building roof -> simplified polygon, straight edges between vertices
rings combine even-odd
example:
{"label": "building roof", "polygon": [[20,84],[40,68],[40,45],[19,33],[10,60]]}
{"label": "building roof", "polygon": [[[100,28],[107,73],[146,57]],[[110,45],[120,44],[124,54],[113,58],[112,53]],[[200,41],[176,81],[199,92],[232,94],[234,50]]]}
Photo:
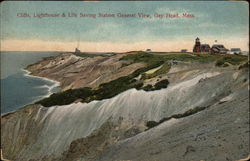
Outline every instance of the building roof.
{"label": "building roof", "polygon": [[210,47],[210,45],[208,44],[201,44],[201,47]]}
{"label": "building roof", "polygon": [[231,48],[231,51],[241,51],[241,49],[239,48]]}
{"label": "building roof", "polygon": [[225,48],[224,45],[220,44],[216,44],[211,47],[224,48]]}

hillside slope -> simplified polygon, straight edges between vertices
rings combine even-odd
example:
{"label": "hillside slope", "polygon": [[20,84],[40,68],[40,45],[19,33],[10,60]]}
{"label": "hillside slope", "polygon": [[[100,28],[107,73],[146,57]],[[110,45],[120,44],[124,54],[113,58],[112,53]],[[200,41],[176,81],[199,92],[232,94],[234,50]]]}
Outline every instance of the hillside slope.
{"label": "hillside slope", "polygon": [[[106,161],[131,160],[135,161],[196,160],[234,160],[246,157],[249,151],[249,119],[248,68],[239,69],[237,65],[224,67],[216,67],[213,61],[205,62],[200,61],[200,57],[198,62],[180,61],[171,65],[171,69],[163,68],[155,70],[153,78],[142,79],[144,71],[130,78],[143,82],[143,86],[137,89],[131,87],[113,97],[100,100],[93,100],[89,102],[75,102],[63,105],[53,105],[46,108],[39,104],[29,105],[13,113],[8,114],[1,117],[1,146],[3,150],[3,156],[8,159],[19,161],[23,160],[30,161],[49,161],[70,160],[95,161],[99,160]],[[144,55],[139,55],[140,59],[135,55],[131,55],[134,61],[121,59],[117,60],[130,62],[126,66],[135,64],[150,65]],[[150,84],[155,85],[162,80],[169,80],[169,84],[160,89],[148,90],[144,88]],[[150,55],[150,60],[154,60],[158,66],[150,66],[150,70],[159,67],[158,58],[153,59]],[[196,59],[186,55],[185,59]],[[34,64],[30,67],[36,72]],[[166,61],[172,61],[167,56]],[[76,69],[72,67],[72,72]]]}
{"label": "hillside slope", "polygon": [[140,63],[135,63],[130,65],[122,66],[128,62],[118,60],[123,57],[126,53],[119,54],[112,56],[106,56],[84,57],[80,57],[70,53],[65,53],[67,54],[62,54],[58,56],[46,58],[34,64],[30,65],[26,68],[33,75],[44,77],[54,80],[59,81],[63,90],[79,88],[84,87],[97,87],[101,84],[118,78],[122,76],[125,76],[130,74],[134,71],[144,66],[144,64]]}

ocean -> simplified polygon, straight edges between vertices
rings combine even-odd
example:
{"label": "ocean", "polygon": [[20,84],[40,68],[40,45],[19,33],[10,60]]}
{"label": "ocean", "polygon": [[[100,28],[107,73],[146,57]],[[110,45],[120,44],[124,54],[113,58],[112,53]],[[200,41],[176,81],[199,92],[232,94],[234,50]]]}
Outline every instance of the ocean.
{"label": "ocean", "polygon": [[24,70],[27,65],[32,64],[42,59],[42,58],[59,54],[59,52],[1,52],[1,111],[1,115],[7,113],[15,111],[20,108],[24,107],[25,105],[33,103],[43,98],[47,97],[51,94],[59,91],[61,89],[58,87],[59,83],[54,81],[42,78],[29,75],[29,72]]}

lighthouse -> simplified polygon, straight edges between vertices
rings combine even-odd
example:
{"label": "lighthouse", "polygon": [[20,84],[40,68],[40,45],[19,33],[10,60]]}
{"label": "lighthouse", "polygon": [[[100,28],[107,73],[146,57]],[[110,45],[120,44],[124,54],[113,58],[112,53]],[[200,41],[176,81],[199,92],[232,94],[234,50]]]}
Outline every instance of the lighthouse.
{"label": "lighthouse", "polygon": [[80,35],[78,34],[79,35],[77,43],[77,47],[75,49],[75,53],[80,53],[81,52],[79,48],[80,44]]}
{"label": "lighthouse", "polygon": [[195,46],[194,44],[193,52],[201,52],[201,46],[200,39],[197,37],[195,41]]}

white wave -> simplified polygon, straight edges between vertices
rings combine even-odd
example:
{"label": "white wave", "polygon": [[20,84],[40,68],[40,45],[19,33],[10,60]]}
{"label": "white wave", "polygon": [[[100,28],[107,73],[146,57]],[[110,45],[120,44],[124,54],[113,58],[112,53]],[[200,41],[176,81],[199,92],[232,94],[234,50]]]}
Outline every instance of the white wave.
{"label": "white wave", "polygon": [[47,88],[48,89],[51,87],[47,85],[42,85],[40,86],[35,87],[33,88],[40,89]]}
{"label": "white wave", "polygon": [[47,94],[39,98],[44,98],[48,97],[53,93],[52,90],[57,87],[60,87],[60,82],[53,80],[43,77],[36,76],[32,75],[29,75],[32,73],[29,71],[24,69],[20,69],[24,72],[24,75],[25,77],[38,78],[49,82],[53,84],[51,86],[47,85],[39,86],[35,88],[48,88],[48,90]]}

